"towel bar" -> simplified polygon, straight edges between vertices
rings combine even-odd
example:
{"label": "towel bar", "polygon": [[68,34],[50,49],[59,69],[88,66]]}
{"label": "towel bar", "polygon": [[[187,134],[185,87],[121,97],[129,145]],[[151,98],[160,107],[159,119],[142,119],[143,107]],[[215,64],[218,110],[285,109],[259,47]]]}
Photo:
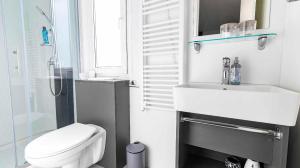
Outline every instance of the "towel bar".
{"label": "towel bar", "polygon": [[280,140],[282,139],[283,135],[283,134],[279,129],[275,131],[273,130],[261,129],[250,127],[243,126],[231,124],[219,122],[211,121],[207,120],[197,119],[185,117],[181,117],[181,122],[187,122],[199,124],[213,126],[224,128],[231,129],[248,132],[262,134],[267,135],[274,136],[275,139]]}

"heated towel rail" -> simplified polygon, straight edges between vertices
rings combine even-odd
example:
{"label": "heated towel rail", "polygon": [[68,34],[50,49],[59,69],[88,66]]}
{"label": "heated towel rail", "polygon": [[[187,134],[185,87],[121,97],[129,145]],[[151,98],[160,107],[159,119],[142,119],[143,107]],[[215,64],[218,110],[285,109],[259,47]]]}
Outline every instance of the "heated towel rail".
{"label": "heated towel rail", "polygon": [[143,66],[142,70],[143,77],[142,92],[143,110],[153,110],[174,111],[173,94],[173,87],[179,84],[180,77],[179,79],[180,68],[178,62],[178,58],[181,52],[182,38],[182,34],[180,14],[179,13],[182,0],[143,0],[142,7],[143,24],[142,28],[143,46]]}

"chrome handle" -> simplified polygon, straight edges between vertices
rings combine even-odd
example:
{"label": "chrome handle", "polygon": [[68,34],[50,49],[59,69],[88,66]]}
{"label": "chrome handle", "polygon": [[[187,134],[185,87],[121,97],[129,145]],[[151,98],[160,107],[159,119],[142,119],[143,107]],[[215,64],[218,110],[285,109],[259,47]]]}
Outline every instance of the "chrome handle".
{"label": "chrome handle", "polygon": [[[200,7],[200,0],[193,0],[193,36],[195,37],[199,36],[199,21],[200,11],[199,13]],[[194,43],[194,50],[198,52],[196,53],[200,53],[201,45],[200,43]]]}
{"label": "chrome handle", "polygon": [[181,122],[187,122],[199,124],[212,126],[219,127],[223,128],[236,130],[248,132],[253,133],[263,134],[265,135],[274,136],[275,139],[280,140],[282,139],[283,135],[283,134],[279,129],[275,131],[273,130],[260,129],[256,128],[243,126],[231,124],[219,122],[212,121],[199,119],[190,118],[186,117],[182,117],[181,120]]}

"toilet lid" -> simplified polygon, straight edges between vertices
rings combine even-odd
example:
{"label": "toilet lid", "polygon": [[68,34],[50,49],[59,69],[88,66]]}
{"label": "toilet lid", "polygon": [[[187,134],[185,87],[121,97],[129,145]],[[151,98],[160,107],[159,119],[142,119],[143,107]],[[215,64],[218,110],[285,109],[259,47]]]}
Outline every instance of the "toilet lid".
{"label": "toilet lid", "polygon": [[90,126],[78,123],[76,123],[65,127],[48,133],[36,139],[27,145],[26,149],[25,150],[25,155],[30,158],[42,158],[52,156],[65,152],[78,146],[88,139],[97,131],[95,127]]}

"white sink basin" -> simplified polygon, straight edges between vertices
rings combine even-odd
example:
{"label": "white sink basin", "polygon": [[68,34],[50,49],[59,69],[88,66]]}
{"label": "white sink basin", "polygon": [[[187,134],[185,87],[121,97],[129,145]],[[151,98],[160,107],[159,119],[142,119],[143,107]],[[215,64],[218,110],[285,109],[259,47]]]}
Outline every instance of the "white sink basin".
{"label": "white sink basin", "polygon": [[174,87],[175,107],[176,111],[181,111],[194,113],[213,116],[229,118],[243,120],[266,123],[287,126],[295,126],[297,118],[300,102],[300,93],[273,86],[259,85],[228,86],[216,84],[195,84],[191,85],[185,85]]}

